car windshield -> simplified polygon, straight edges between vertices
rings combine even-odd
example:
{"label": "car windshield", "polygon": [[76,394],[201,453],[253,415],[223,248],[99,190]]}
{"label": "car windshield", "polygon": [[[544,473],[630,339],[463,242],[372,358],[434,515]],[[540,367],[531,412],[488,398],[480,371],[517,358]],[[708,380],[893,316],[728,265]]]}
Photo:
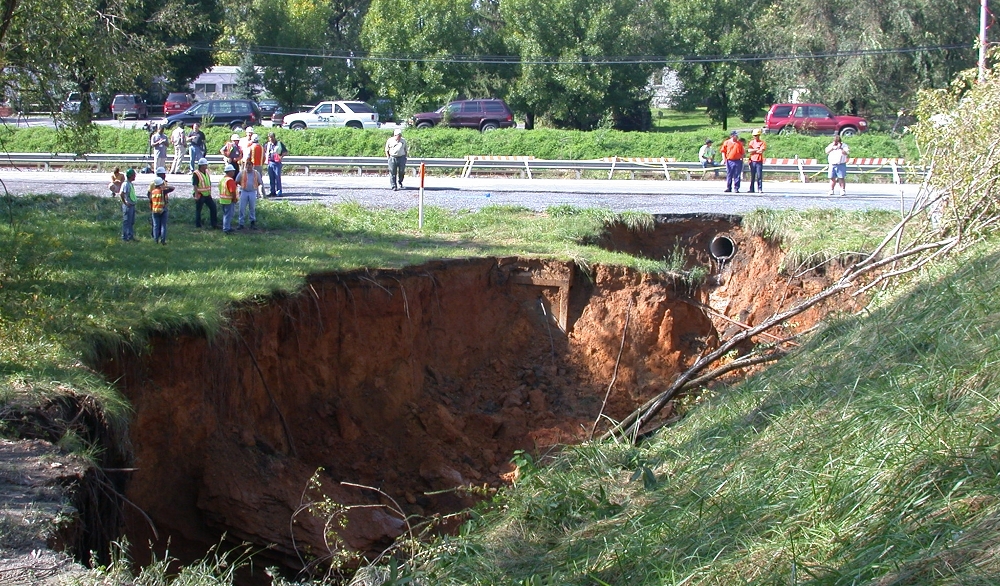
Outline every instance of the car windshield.
{"label": "car windshield", "polygon": [[166,101],[177,102],[187,102],[188,100],[186,94],[180,93],[170,93],[167,97]]}

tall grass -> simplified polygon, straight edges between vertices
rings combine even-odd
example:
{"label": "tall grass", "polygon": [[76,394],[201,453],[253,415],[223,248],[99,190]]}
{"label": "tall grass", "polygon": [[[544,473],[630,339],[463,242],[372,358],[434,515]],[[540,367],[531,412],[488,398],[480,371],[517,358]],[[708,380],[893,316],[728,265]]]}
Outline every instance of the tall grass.
{"label": "tall grass", "polygon": [[[993,242],[922,281],[864,319],[846,318],[827,328],[793,356],[735,388],[706,395],[680,424],[662,431],[639,448],[620,442],[568,448],[543,469],[528,468],[519,483],[480,511],[457,538],[446,538],[426,550],[410,573],[434,584],[973,584],[1000,583],[1000,562],[995,554],[1000,541],[1000,377],[995,366],[1000,356],[1000,311],[997,306],[999,257]],[[635,475],[645,467],[651,474]]]}

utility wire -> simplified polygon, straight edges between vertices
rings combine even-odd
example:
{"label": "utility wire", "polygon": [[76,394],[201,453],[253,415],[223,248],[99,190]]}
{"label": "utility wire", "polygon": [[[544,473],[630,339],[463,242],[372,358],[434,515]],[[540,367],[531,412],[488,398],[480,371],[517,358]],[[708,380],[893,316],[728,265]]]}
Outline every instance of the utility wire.
{"label": "utility wire", "polygon": [[505,55],[448,55],[436,57],[406,55],[378,54],[334,53],[304,48],[290,48],[270,46],[254,46],[247,48],[193,45],[189,48],[214,51],[234,51],[247,52],[258,55],[297,57],[347,61],[440,63],[494,65],[671,65],[702,63],[781,61],[839,58],[956,50],[974,50],[979,46],[975,44],[952,44],[876,49],[862,49],[813,53],[769,54],[747,54],[700,56],[589,56],[585,58],[570,60],[555,57],[528,59]]}

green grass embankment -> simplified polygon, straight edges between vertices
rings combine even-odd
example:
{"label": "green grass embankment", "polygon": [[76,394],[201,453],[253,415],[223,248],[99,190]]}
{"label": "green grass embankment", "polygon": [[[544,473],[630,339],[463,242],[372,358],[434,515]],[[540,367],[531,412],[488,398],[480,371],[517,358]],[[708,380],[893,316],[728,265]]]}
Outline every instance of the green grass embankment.
{"label": "green grass embankment", "polygon": [[735,388],[704,395],[679,424],[663,430],[637,448],[615,442],[568,448],[541,469],[528,464],[518,483],[476,514],[459,536],[423,550],[414,574],[433,584],[606,584],[655,585],[727,584],[907,585],[1000,583],[999,533],[1000,511],[1000,313],[998,306],[1000,257],[993,242],[937,268],[882,307],[832,324],[790,357]]}
{"label": "green grass embankment", "polygon": [[[719,146],[727,133],[711,128],[673,132],[632,133],[601,129],[589,132],[545,129],[527,131],[514,129],[482,133],[471,130],[435,128],[423,130],[410,129],[405,132],[412,156],[434,158],[459,158],[469,155],[533,156],[540,159],[559,160],[593,159],[613,156],[630,157],[671,157],[681,161],[695,161],[700,146],[710,137]],[[383,149],[390,130],[319,129],[302,131],[277,129],[276,133],[294,155],[331,156],[383,156]],[[36,127],[24,129],[3,126],[0,130],[0,148],[8,152],[66,152],[67,148],[59,132],[53,129]],[[916,162],[918,157],[911,137],[894,139],[885,134],[868,133],[847,139],[852,156],[902,158]],[[768,156],[778,158],[798,157],[825,160],[824,148],[830,141],[830,137],[797,135],[785,136],[767,135]],[[99,126],[96,153],[145,153],[148,147],[146,131]],[[231,134],[230,129],[214,127],[206,130],[210,153],[216,153]]]}

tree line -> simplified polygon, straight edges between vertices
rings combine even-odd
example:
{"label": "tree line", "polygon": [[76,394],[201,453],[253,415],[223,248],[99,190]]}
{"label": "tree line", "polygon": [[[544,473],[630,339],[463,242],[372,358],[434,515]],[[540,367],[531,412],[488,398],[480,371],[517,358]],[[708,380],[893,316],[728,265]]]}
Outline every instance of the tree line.
{"label": "tree line", "polygon": [[979,7],[973,2],[918,0],[497,0],[252,0],[236,3],[208,0],[6,0],[0,2],[0,51],[5,89],[58,97],[67,82],[79,90],[113,92],[144,87],[157,75],[178,89],[215,63],[261,66],[264,86],[288,108],[326,97],[393,100],[399,113],[434,108],[456,97],[501,97],[532,127],[644,129],[650,122],[648,79],[666,66],[676,71],[684,87],[677,100],[678,107],[706,106],[710,117],[720,122],[733,115],[751,119],[772,101],[783,100],[791,89],[807,89],[809,97],[843,111],[886,114],[908,106],[919,89],[944,86],[960,71],[975,65]]}

